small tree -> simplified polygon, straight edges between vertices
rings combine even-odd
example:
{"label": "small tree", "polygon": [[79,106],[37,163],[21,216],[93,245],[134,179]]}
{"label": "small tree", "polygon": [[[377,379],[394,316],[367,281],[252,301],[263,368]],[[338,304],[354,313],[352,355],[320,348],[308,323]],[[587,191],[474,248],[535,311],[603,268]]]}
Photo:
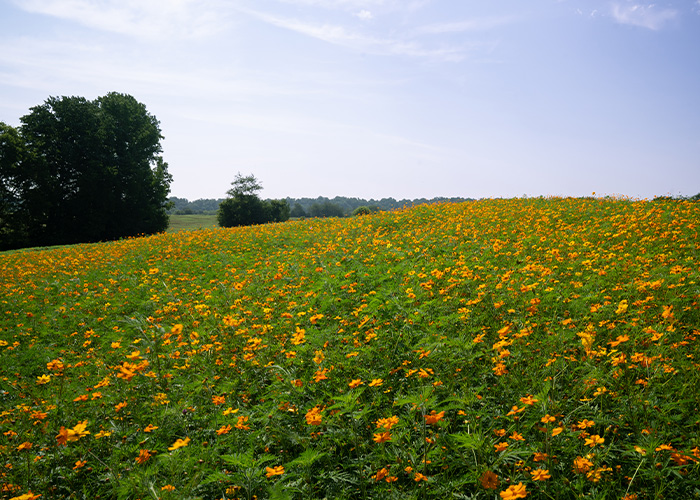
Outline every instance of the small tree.
{"label": "small tree", "polygon": [[220,203],[217,218],[220,227],[231,227],[258,224],[269,222],[283,222],[289,219],[290,209],[286,200],[272,200],[268,202],[261,200],[256,193],[262,189],[260,182],[252,175],[243,176],[239,172],[232,183],[232,188],[227,191],[228,197]]}

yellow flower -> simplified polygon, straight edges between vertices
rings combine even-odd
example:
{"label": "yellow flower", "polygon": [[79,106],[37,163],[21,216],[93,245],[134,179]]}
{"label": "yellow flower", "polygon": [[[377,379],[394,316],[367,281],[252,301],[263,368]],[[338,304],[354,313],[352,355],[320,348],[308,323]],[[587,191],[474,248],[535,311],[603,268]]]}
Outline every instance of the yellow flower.
{"label": "yellow flower", "polygon": [[369,383],[369,387],[373,387],[380,386],[383,384],[383,379],[379,378],[381,379],[374,379]]}
{"label": "yellow flower", "polygon": [[171,492],[175,490],[176,488],[173,486],[169,484],[164,486],[160,489],[163,491],[167,491]]}
{"label": "yellow flower", "polygon": [[37,377],[37,384],[40,385],[46,384],[50,382],[51,377],[48,375],[42,375]]}
{"label": "yellow flower", "polygon": [[617,315],[622,314],[627,311],[628,307],[628,303],[627,300],[624,300],[620,301],[617,308],[615,312]]}
{"label": "yellow flower", "polygon": [[10,500],[35,500],[42,496],[41,494],[33,494],[30,489],[28,493],[18,496],[10,498]]}
{"label": "yellow flower", "polygon": [[170,447],[168,449],[169,451],[173,451],[178,449],[184,447],[188,446],[190,439],[191,438],[187,437],[183,440],[184,439],[177,439],[174,444]]}
{"label": "yellow flower", "polygon": [[285,470],[283,466],[278,466],[274,467],[266,467],[266,477],[270,478],[271,477],[284,474]]}

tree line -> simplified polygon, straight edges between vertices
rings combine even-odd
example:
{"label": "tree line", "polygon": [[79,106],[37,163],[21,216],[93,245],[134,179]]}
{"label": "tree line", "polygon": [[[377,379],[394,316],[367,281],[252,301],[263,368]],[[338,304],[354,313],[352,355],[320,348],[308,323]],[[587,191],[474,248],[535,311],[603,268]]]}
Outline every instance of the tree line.
{"label": "tree line", "polygon": [[20,119],[21,125],[15,128],[0,121],[0,250],[25,247],[101,241],[164,231],[168,227],[167,198],[172,180],[167,164],[160,155],[162,134],[158,120],[148,112],[145,106],[129,95],[113,92],[92,101],[81,97],[51,97]]}
{"label": "tree line", "polygon": [[[370,212],[379,211],[386,211],[423,204],[441,202],[458,202],[471,200],[469,198],[445,197],[406,199],[383,198],[379,200],[337,196],[333,198],[320,196],[316,198],[299,198],[287,197],[283,199],[290,207],[290,217],[343,217],[352,215],[358,209],[367,208]],[[186,198],[170,197],[171,206],[169,214],[217,214],[220,203],[225,199],[198,199],[190,202]]]}

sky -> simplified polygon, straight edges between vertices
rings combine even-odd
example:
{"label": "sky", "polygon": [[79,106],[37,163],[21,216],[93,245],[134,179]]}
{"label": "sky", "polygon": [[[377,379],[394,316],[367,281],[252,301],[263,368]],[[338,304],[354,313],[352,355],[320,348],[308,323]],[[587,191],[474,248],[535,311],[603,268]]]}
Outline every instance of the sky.
{"label": "sky", "polygon": [[0,121],[19,127],[21,117],[51,96],[81,96],[91,100],[113,91],[131,95],[161,122],[163,155],[173,179],[170,195],[189,199],[224,198],[237,173],[252,174],[263,184],[262,198],[342,196],[370,199],[392,198],[566,196],[627,196],[635,198],[700,194],[700,0],[676,0],[651,3],[623,0],[0,0]]}

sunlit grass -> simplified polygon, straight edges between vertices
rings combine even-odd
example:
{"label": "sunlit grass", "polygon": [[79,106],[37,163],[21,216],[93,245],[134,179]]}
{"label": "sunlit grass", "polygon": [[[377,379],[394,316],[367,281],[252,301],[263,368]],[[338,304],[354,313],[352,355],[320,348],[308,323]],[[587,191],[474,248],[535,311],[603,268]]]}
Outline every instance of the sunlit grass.
{"label": "sunlit grass", "polygon": [[216,214],[173,214],[169,216],[169,221],[168,232],[175,232],[185,230],[191,230],[215,228],[218,227],[217,217]]}
{"label": "sunlit grass", "polygon": [[2,498],[240,498],[553,498],[692,498],[700,492],[699,352],[698,205],[689,202],[588,199],[493,200],[428,206],[347,219],[313,219],[245,228],[184,231],[110,243],[0,254],[0,410]]}

